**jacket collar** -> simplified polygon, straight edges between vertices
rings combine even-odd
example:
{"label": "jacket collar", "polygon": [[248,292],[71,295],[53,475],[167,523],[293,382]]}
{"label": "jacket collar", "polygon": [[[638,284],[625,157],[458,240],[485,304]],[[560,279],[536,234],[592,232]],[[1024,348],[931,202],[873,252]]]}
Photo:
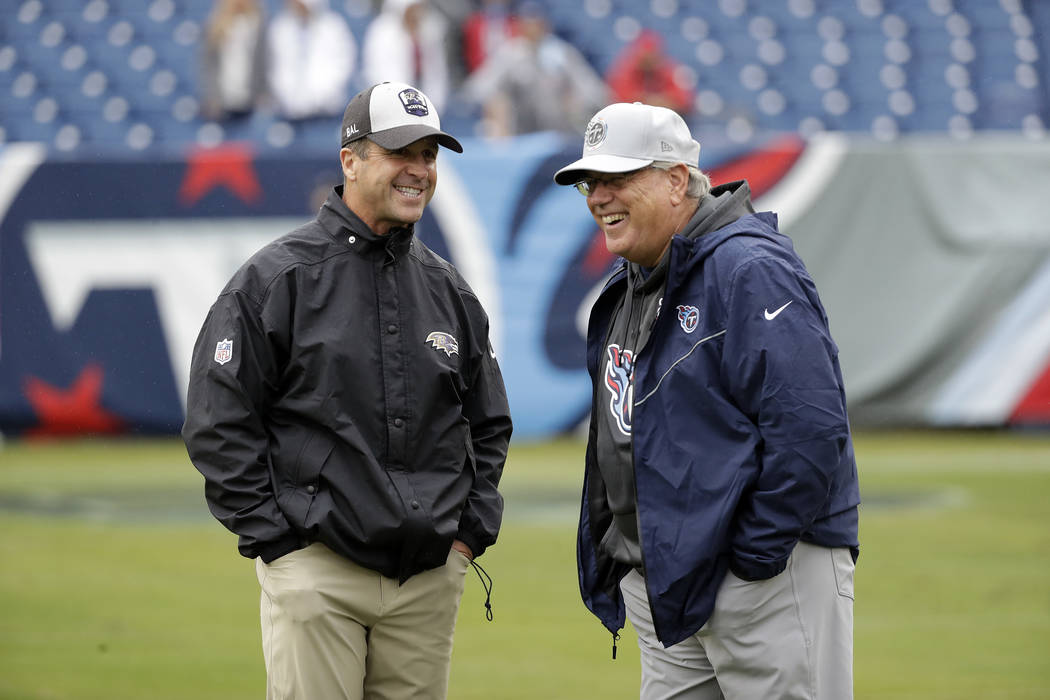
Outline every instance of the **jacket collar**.
{"label": "jacket collar", "polygon": [[[747,181],[736,181],[713,187],[709,193],[702,198],[695,212],[684,227],[681,235],[688,239],[695,239],[705,234],[719,229],[754,211],[750,198],[750,189]],[[663,286],[671,252],[667,251],[654,268],[646,270],[634,263],[627,263],[631,287],[644,293]]]}
{"label": "jacket collar", "polygon": [[378,235],[355,214],[346,204],[343,199],[343,185],[337,185],[330,191],[317,216],[317,220],[330,236],[345,246],[351,236],[356,240],[349,247],[361,254],[372,251],[384,251],[392,258],[400,258],[410,249],[414,236],[414,226],[394,228],[387,235]]}

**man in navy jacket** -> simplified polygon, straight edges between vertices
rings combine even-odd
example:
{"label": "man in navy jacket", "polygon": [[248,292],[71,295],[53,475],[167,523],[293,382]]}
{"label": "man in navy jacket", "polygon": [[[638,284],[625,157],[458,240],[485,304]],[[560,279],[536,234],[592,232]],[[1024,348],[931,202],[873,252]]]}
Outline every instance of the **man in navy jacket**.
{"label": "man in navy jacket", "polygon": [[858,550],[859,489],[837,349],[814,284],[788,238],[778,232],[775,213],[754,213],[746,181],[714,186],[698,168],[700,147],[681,118],[669,109],[635,103],[609,105],[593,117],[585,134],[582,158],[555,173],[555,182],[579,188],[612,253],[625,259],[592,307],[588,332],[588,367],[594,387],[578,545],[579,578],[584,602],[616,638],[628,615],[637,632],[642,660],[641,698],[852,698],[853,573]]}

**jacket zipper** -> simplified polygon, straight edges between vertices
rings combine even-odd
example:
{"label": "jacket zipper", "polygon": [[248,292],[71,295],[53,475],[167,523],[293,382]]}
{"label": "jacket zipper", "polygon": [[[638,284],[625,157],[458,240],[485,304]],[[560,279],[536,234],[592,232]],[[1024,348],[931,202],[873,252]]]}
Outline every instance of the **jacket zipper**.
{"label": "jacket zipper", "polygon": [[[634,447],[634,431],[635,399],[637,395],[633,389],[637,386],[632,379],[631,406],[631,447],[632,475],[634,480],[636,511],[636,517],[639,540],[639,551],[641,558],[642,575],[646,596],[654,626],[655,632],[657,623],[653,608],[652,599],[648,583],[645,551],[642,525],[641,520],[641,509],[638,503],[639,498],[638,479]],[[658,313],[652,320],[645,343],[646,347],[652,339],[654,329],[659,317]],[[634,353],[633,375],[639,372],[639,358],[643,348],[637,348]],[[641,331],[640,327],[644,319],[645,299],[644,294],[641,299],[643,316],[639,320],[639,327],[634,334],[636,343]],[[667,291],[666,278],[663,285],[663,291],[659,302],[660,306]],[[629,294],[634,292],[629,282]],[[615,657],[615,639],[614,641],[614,659]]]}

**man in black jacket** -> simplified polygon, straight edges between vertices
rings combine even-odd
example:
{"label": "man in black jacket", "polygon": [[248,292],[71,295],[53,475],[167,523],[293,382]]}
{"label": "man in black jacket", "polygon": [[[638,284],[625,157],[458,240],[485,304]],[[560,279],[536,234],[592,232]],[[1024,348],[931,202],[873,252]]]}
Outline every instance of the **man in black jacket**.
{"label": "man in black jacket", "polygon": [[480,302],[455,268],[414,237],[412,228],[435,192],[438,145],[462,153],[460,142],[441,130],[439,119],[425,95],[407,84],[382,82],[354,96],[345,111],[341,133],[343,186],[334,188],[315,219],[261,249],[239,269],[210,310],[195,346],[183,436],[193,463],[204,476],[211,513],[239,537],[239,552],[255,561],[260,584],[263,643],[269,698],[445,698],[454,627],[468,565],[497,539],[503,506],[498,486],[512,429],[502,377],[488,338],[488,320]]}

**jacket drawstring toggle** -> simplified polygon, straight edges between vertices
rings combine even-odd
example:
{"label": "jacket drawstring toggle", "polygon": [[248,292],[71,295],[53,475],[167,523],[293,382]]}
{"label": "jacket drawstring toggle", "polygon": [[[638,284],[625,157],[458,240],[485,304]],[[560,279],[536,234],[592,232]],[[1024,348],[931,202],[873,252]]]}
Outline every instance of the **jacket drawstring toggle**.
{"label": "jacket drawstring toggle", "polygon": [[470,563],[478,575],[484,589],[486,593],[486,597],[484,605],[486,609],[486,618],[489,622],[493,622],[493,613],[491,603],[491,595],[493,587],[493,582],[491,578],[483,568],[472,559]]}

